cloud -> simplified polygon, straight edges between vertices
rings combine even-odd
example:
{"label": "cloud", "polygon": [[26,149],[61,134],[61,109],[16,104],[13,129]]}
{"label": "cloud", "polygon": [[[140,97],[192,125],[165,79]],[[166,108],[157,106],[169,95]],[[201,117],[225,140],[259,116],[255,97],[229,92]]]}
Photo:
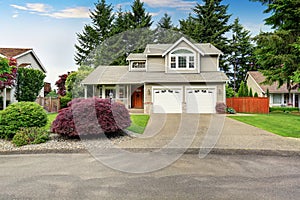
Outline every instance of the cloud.
{"label": "cloud", "polygon": [[23,6],[12,4],[10,6],[19,10],[31,11],[38,12],[42,13],[49,12],[49,11],[51,8],[51,7],[45,4],[37,3],[27,3],[26,6]]}
{"label": "cloud", "polygon": [[178,0],[141,0],[149,6],[155,8],[163,7],[174,8],[181,8],[179,9],[186,8],[190,8],[195,6],[196,2],[196,1]]}
{"label": "cloud", "polygon": [[78,7],[74,8],[70,8],[62,10],[57,12],[44,14],[43,15],[55,18],[89,18],[89,9],[85,7]]}
{"label": "cloud", "polygon": [[15,14],[11,17],[14,18],[16,18],[20,15],[16,14]]}
{"label": "cloud", "polygon": [[27,3],[26,6],[15,5],[15,4],[9,5],[12,7],[18,9],[18,10],[29,11],[30,14],[38,14],[44,16],[61,19],[64,18],[89,18],[89,8],[85,7],[79,7],[69,8],[61,10],[49,12],[52,10],[51,6],[45,4],[37,3]]}

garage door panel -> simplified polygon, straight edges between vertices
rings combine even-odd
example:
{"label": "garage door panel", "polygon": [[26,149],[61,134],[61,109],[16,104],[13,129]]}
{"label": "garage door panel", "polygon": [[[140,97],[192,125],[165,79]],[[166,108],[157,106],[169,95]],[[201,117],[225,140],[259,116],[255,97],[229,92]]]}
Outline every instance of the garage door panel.
{"label": "garage door panel", "polygon": [[156,89],[158,90],[154,90],[153,107],[153,112],[156,113],[181,113],[182,111],[182,90],[176,89],[177,90],[167,89]]}
{"label": "garage door panel", "polygon": [[215,91],[211,89],[188,89],[186,94],[187,112],[188,113],[214,113],[215,111]]}

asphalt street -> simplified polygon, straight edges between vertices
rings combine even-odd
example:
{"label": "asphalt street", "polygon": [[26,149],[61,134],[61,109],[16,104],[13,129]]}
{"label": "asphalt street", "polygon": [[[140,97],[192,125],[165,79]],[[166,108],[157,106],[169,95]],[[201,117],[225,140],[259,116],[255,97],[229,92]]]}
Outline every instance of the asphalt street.
{"label": "asphalt street", "polygon": [[0,156],[0,199],[8,200],[13,199],[105,199],[201,199],[207,200],[212,199],[276,199],[299,199],[300,193],[300,157],[284,157],[268,156],[210,155],[203,159],[194,154],[186,154],[170,166],[155,172],[138,174],[131,174],[117,171],[105,166],[88,154],[35,154],[33,155],[12,155]]}

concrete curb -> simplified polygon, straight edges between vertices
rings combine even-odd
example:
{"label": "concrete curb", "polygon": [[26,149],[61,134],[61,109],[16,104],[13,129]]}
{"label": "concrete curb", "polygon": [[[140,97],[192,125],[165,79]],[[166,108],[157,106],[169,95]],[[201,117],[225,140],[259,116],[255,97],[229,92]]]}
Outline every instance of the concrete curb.
{"label": "concrete curb", "polygon": [[[300,151],[296,150],[295,151],[289,150],[282,150],[260,149],[232,149],[218,148],[214,148],[208,153],[215,155],[252,155],[271,156],[294,157],[300,157]],[[0,155],[7,155],[28,154],[55,154],[53,153],[61,154],[65,154],[86,153],[90,152],[86,149],[41,149],[37,150],[20,150],[4,151],[0,151]],[[181,153],[184,151],[184,154],[195,154],[199,155],[200,149],[204,154],[210,149],[200,148],[202,149],[196,148],[188,148],[185,152],[184,149],[176,148],[169,148],[171,149],[166,149],[161,153],[168,154],[177,153]],[[160,152],[161,148],[122,148],[123,150],[132,152],[136,153],[155,152]],[[109,151],[109,148],[106,148],[105,151]]]}

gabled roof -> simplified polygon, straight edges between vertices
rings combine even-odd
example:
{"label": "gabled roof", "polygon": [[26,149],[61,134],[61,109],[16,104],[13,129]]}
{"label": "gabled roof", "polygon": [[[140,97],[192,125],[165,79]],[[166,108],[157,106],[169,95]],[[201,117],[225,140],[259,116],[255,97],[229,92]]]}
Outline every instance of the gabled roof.
{"label": "gabled roof", "polygon": [[147,58],[148,57],[144,54],[138,53],[133,53],[129,54],[129,55],[126,60],[146,60]]}
{"label": "gabled roof", "polygon": [[[0,48],[0,55],[4,55],[2,56],[9,58],[13,58],[17,59],[27,54],[32,53],[34,58],[35,58],[37,62],[40,66],[42,71],[45,73],[46,73],[46,69],[45,68],[35,53],[32,48]],[[27,63],[19,63],[19,67],[20,65],[24,66],[24,64],[29,64]]]}
{"label": "gabled roof", "polygon": [[30,48],[0,48],[0,54],[1,54],[9,58],[13,57],[14,58],[19,56],[27,52],[33,50]]}
{"label": "gabled roof", "polygon": [[172,44],[148,44],[145,49],[143,53],[147,55],[162,56],[164,56],[177,46],[179,44],[183,41],[185,42],[197,51],[202,55],[222,55],[223,53],[218,49],[216,47],[209,43],[192,43],[188,40],[186,38],[182,37],[176,43]]}
{"label": "gabled roof", "polygon": [[215,72],[204,72],[196,74],[184,74],[176,73],[154,72],[128,72],[128,66],[99,66],[89,75],[81,83],[85,85],[110,84],[129,84],[152,83],[180,83],[178,82],[187,83],[196,83],[203,82],[201,83],[214,82],[225,82],[229,80],[227,76],[222,72],[217,71]]}
{"label": "gabled roof", "polygon": [[204,54],[204,52],[203,52],[192,43],[184,37],[181,38],[166,50],[164,51],[162,55],[163,57],[167,54],[182,42],[185,42],[186,43],[196,50],[203,56]]}
{"label": "gabled roof", "polygon": [[[257,71],[249,71],[247,74],[246,80],[249,77],[247,76],[251,76],[252,78],[258,85],[264,93],[266,93],[268,88],[270,93],[288,93],[287,85],[286,83],[284,84],[279,88],[278,87],[278,83],[276,82],[270,85],[264,84],[263,83],[266,79],[266,78],[261,72]],[[299,93],[298,88],[298,87],[296,88],[291,90],[292,93]]]}

